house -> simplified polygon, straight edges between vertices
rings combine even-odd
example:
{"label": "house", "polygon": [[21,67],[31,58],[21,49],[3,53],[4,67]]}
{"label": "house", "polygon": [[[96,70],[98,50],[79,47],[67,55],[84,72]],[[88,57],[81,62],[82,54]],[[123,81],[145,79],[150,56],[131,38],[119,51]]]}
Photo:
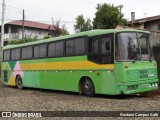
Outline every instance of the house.
{"label": "house", "polygon": [[[32,38],[36,38],[35,37],[39,39],[42,39],[43,37],[48,35],[49,33],[50,28],[53,26],[53,25],[42,23],[30,21],[24,21],[24,37]],[[5,41],[16,39],[22,39],[22,27],[23,21],[21,20],[16,20],[14,21],[13,21],[6,23],[4,27],[5,29],[4,33],[5,35]]]}
{"label": "house", "polygon": [[149,17],[148,17],[140,19],[136,19],[133,23],[130,21],[128,22],[128,26],[132,26],[139,29],[146,29],[150,31],[160,31],[160,15],[155,16]]}

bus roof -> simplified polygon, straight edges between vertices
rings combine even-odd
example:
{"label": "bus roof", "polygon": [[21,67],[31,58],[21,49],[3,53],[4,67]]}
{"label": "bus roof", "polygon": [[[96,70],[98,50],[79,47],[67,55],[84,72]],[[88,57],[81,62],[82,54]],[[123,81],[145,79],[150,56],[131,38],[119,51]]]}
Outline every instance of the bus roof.
{"label": "bus roof", "polygon": [[96,30],[92,30],[78,33],[74,34],[68,35],[57,37],[46,39],[36,41],[27,43],[12,45],[8,45],[3,47],[3,49],[8,49],[20,47],[32,45],[43,43],[47,43],[48,42],[61,40],[66,39],[77,37],[84,36],[93,36],[107,34],[111,33],[126,32],[141,32],[150,33],[147,31],[145,31],[133,29],[100,29]]}

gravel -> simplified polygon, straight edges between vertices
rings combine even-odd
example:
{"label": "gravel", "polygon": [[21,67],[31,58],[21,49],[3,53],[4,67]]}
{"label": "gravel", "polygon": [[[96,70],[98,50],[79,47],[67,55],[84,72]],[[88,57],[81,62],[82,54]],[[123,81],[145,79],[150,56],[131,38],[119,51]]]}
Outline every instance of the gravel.
{"label": "gravel", "polygon": [[145,96],[129,95],[117,96],[101,95],[97,95],[94,97],[87,97],[78,95],[78,93],[66,92],[57,91],[51,90],[45,90],[39,89],[25,88],[24,90],[20,90],[15,87],[11,87],[2,85],[1,81],[0,83],[0,111],[147,111],[159,111],[160,109],[160,93],[158,92],[151,92],[151,94]]}

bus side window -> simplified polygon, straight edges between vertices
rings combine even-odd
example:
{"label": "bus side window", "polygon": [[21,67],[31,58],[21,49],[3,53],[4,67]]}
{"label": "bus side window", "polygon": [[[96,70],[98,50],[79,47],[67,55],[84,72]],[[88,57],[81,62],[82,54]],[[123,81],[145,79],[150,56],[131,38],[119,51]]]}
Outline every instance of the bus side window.
{"label": "bus side window", "polygon": [[101,55],[100,60],[101,58],[101,63],[111,63],[112,61],[112,55],[111,57],[112,49],[111,43],[112,37],[110,36],[105,36],[107,37],[102,37],[101,40]]}
{"label": "bus side window", "polygon": [[39,50],[40,54],[39,52],[39,57],[41,58],[45,58],[47,55],[47,44],[41,44]]}
{"label": "bus side window", "polygon": [[66,56],[73,56],[75,51],[75,44],[73,39],[71,40],[66,40]]}
{"label": "bus side window", "polygon": [[11,52],[11,60],[19,60],[21,55],[21,48],[15,48],[17,49],[12,49]]}
{"label": "bus side window", "polygon": [[98,42],[99,44],[98,39],[99,38],[90,38],[88,42],[88,58],[89,60],[94,62],[99,63],[99,49]]}
{"label": "bus side window", "polygon": [[5,50],[3,53],[3,60],[5,61],[9,61],[10,59],[10,50]]}
{"label": "bus side window", "polygon": [[34,58],[39,58],[40,51],[39,50],[39,45],[35,45],[37,46],[34,46]]}

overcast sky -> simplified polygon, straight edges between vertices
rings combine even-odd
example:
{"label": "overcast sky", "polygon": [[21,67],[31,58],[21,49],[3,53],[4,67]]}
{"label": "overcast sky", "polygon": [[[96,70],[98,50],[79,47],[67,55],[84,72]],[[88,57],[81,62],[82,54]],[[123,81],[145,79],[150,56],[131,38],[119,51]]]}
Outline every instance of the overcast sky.
{"label": "overcast sky", "polygon": [[[76,17],[81,14],[86,18],[91,18],[91,20],[95,17],[96,7],[98,3],[108,3],[113,4],[116,6],[123,4],[122,13],[124,13],[124,18],[130,20],[131,12],[135,12],[136,19],[140,18],[144,18],[145,16],[150,17],[148,16],[160,15],[160,0],[5,0],[6,8],[5,13],[6,13],[5,17],[5,21],[12,20],[22,19],[22,11],[24,8],[25,12],[25,19],[28,20],[40,22],[51,23],[51,18],[55,18],[53,19],[55,20],[60,18],[62,24],[66,24],[67,27],[70,33],[73,33],[73,25]],[[2,2],[2,0],[0,0],[0,5]],[[0,12],[2,11],[0,8]]]}

